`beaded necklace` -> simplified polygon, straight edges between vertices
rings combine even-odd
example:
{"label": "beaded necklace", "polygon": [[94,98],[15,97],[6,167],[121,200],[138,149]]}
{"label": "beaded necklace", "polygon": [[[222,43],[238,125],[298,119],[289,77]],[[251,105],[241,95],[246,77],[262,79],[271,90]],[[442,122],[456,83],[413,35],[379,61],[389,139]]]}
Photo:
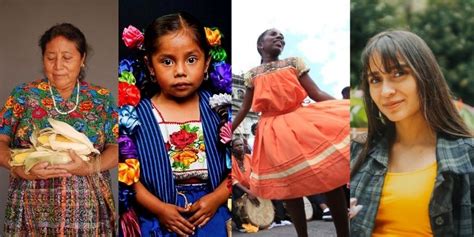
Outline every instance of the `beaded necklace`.
{"label": "beaded necklace", "polygon": [[74,108],[66,112],[60,111],[57,106],[56,101],[56,100],[53,93],[51,84],[49,80],[48,81],[49,89],[51,97],[53,101],[53,104],[56,111],[60,114],[65,115],[70,113],[76,110],[79,102],[79,80],[77,80],[77,85],[76,100]]}

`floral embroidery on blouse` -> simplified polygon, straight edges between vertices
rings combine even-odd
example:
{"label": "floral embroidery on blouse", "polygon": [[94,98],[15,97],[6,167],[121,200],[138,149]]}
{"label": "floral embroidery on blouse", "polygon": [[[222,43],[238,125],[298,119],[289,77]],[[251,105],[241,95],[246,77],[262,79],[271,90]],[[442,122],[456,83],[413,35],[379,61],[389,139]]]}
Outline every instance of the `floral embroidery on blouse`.
{"label": "floral embroidery on blouse", "polygon": [[165,144],[175,180],[184,180],[192,178],[197,178],[203,180],[208,180],[208,175],[205,144],[202,125],[201,121],[174,122],[164,121],[164,120],[155,106],[154,113],[159,125]]}
{"label": "floral embroidery on blouse", "polygon": [[172,168],[179,171],[185,171],[190,168],[190,165],[200,160],[205,160],[205,153],[204,138],[202,132],[198,126],[194,126],[191,124],[184,124],[179,126],[179,131],[172,133],[169,137],[169,141],[165,144],[168,150],[168,154],[172,162]]}
{"label": "floral embroidery on blouse", "polygon": [[[53,102],[49,89],[47,79],[42,79],[31,82],[22,84],[16,87],[8,98],[4,106],[0,111],[0,133],[8,136],[12,139],[11,148],[26,148],[31,146],[30,137],[35,127],[39,130],[50,126],[47,120],[50,117],[68,123],[80,132],[85,134],[94,144],[97,149],[103,150],[106,144],[115,144],[118,136],[118,125],[117,121],[118,117],[115,101],[107,89],[94,85],[84,81],[80,82],[79,99],[79,104],[76,110],[66,115],[60,114],[54,109]],[[67,111],[75,107],[76,89],[75,87],[72,94],[68,100],[62,98],[56,88],[53,87],[54,98],[60,110]]]}

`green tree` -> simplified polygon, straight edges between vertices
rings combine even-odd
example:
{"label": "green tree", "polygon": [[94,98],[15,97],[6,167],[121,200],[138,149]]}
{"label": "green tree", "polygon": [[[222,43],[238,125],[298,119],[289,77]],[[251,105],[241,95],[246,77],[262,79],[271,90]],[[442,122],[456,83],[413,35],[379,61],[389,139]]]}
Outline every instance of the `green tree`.
{"label": "green tree", "polygon": [[350,7],[351,9],[350,30],[351,66],[351,74],[350,79],[351,87],[357,87],[359,84],[361,69],[362,67],[360,58],[362,50],[365,46],[367,42],[371,37],[380,32],[394,27],[399,20],[395,18],[395,7],[379,0],[358,0],[356,1],[352,0]]}
{"label": "green tree", "polygon": [[474,18],[474,0],[430,0],[426,7],[426,9],[413,16],[412,28],[414,32],[424,39],[432,50],[438,61],[443,71],[445,77],[451,89],[456,97],[460,98],[467,104],[474,105]]}

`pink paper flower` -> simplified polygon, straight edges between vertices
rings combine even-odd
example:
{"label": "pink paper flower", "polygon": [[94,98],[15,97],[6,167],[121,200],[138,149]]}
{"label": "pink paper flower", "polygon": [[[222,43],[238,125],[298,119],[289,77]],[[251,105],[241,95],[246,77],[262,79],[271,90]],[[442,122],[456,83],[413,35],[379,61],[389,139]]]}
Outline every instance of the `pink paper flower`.
{"label": "pink paper flower", "polygon": [[130,48],[141,48],[143,44],[144,39],[144,35],[138,29],[131,25],[126,28],[124,28],[122,35],[122,39],[127,47]]}
{"label": "pink paper flower", "polygon": [[232,139],[232,123],[230,121],[225,124],[225,125],[221,127],[220,132],[220,141],[224,144],[225,144],[229,143]]}

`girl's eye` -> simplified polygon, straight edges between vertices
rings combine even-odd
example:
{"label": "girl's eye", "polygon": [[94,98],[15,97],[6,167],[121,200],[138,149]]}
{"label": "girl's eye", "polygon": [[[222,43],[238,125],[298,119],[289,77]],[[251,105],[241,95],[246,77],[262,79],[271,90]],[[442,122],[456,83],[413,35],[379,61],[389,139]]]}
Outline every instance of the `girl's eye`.
{"label": "girl's eye", "polygon": [[188,61],[189,64],[193,64],[197,62],[197,57],[193,56],[191,57],[189,57],[187,61]]}
{"label": "girl's eye", "polygon": [[162,59],[161,63],[167,66],[174,64],[173,63],[173,61],[171,59],[167,58],[163,59]]}

